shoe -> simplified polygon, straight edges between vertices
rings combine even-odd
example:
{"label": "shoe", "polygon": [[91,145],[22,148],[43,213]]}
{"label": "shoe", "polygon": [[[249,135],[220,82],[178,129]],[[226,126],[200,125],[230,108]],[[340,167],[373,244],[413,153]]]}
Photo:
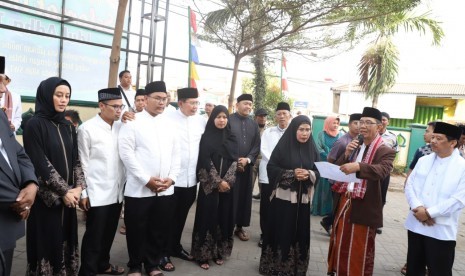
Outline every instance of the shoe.
{"label": "shoe", "polygon": [[377,229],[376,230],[377,235],[378,234],[382,234],[382,230],[383,229],[379,228]]}
{"label": "shoe", "polygon": [[[159,265],[159,269],[170,272],[175,270],[174,264],[172,262],[169,257],[162,257],[160,260]],[[171,267],[169,268],[167,268],[168,263],[169,264],[171,264]]]}
{"label": "shoe", "polygon": [[173,256],[187,261],[192,261],[194,260],[193,256],[190,255],[190,253],[183,249],[177,254]]}
{"label": "shoe", "polygon": [[261,198],[261,194],[259,193],[260,194],[253,195],[252,198],[258,200]]}
{"label": "shoe", "polygon": [[260,247],[261,248],[263,244],[263,240],[261,237],[258,243],[258,247]]}
{"label": "shoe", "polygon": [[329,236],[331,233],[331,226],[326,224],[325,224],[323,220],[322,221],[321,219],[320,224],[324,229],[327,233]]}
{"label": "shoe", "polygon": [[233,233],[242,241],[248,241],[249,239],[249,237],[246,231],[242,228],[236,228],[235,232]]}

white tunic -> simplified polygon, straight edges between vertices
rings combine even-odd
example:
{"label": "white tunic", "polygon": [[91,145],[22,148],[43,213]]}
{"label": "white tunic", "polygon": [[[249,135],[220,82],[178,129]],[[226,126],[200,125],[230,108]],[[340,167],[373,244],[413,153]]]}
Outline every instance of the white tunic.
{"label": "white tunic", "polygon": [[121,93],[123,105],[125,105],[125,107],[121,112],[120,119],[121,119],[126,111],[133,111],[129,109],[129,105],[130,106],[135,110],[135,102],[134,104],[135,99],[136,91],[133,90],[131,85],[128,90],[124,88],[120,85],[117,86],[123,90],[125,95],[126,95],[127,101],[126,100],[122,93]]}
{"label": "white tunic", "polygon": [[[12,110],[12,117],[11,122],[14,126],[15,127],[15,131],[17,131],[21,124],[22,120],[22,111],[21,98],[19,94],[10,91],[12,98],[12,105],[13,103]],[[5,95],[3,95],[3,96],[0,100],[0,106],[3,107],[5,106]]]}
{"label": "white tunic", "polygon": [[417,164],[407,180],[405,191],[406,197],[410,207],[413,209],[420,206],[426,207],[429,214],[435,221],[435,225],[431,226],[425,226],[414,217],[412,211],[409,212],[405,224],[405,228],[415,233],[441,240],[456,240],[459,217],[462,209],[465,207],[465,161],[460,155],[458,150],[455,148],[451,156],[444,158],[440,158],[434,153],[420,158]]}
{"label": "white tunic", "polygon": [[194,186],[197,184],[196,175],[196,168],[198,159],[200,139],[205,129],[206,123],[203,117],[199,115],[188,116],[184,115],[179,109],[167,114],[166,115],[178,131],[181,154],[181,168],[175,184],[176,187],[181,187],[186,188]]}
{"label": "white tunic", "polygon": [[83,171],[86,179],[87,187],[82,193],[83,198],[89,198],[91,207],[102,206],[122,202],[124,186],[126,179],[126,173],[118,152],[118,136],[121,126],[121,122],[114,122],[112,127],[107,123],[97,114],[95,117],[83,123],[78,129],[78,148]]}
{"label": "white tunic", "polygon": [[261,137],[261,142],[260,151],[262,159],[261,159],[259,167],[259,183],[265,184],[269,183],[267,171],[267,165],[271,156],[272,152],[282,136],[285,130],[286,129],[281,129],[277,126],[265,129]]}
{"label": "white tunic", "polygon": [[165,191],[156,194],[144,186],[149,182],[150,177],[169,178],[176,182],[180,169],[180,155],[179,136],[175,127],[165,115],[152,116],[145,109],[141,112],[136,114],[136,119],[123,124],[119,137],[119,148],[120,156],[126,168],[127,174],[127,181],[124,195],[126,196],[139,198],[143,197],[172,195],[174,191],[173,184]]}

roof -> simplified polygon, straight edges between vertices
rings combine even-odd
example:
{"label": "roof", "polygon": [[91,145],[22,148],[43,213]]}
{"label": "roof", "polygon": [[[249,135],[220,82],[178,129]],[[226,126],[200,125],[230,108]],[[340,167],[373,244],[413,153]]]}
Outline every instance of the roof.
{"label": "roof", "polygon": [[[404,83],[396,83],[387,93],[408,94],[414,94],[419,96],[430,97],[465,97],[465,84],[426,84]],[[340,86],[331,88],[332,92],[336,92],[349,91],[349,85],[348,84]],[[350,92],[363,92],[359,85],[352,85],[350,88]]]}

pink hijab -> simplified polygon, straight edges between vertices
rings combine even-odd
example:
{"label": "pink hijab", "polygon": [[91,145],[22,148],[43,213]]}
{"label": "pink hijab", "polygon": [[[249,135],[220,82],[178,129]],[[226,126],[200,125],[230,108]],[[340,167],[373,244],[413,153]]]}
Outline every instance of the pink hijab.
{"label": "pink hijab", "polygon": [[333,137],[336,137],[339,132],[339,129],[332,130],[332,128],[334,121],[336,121],[340,122],[340,119],[337,117],[333,116],[329,116],[325,119],[324,124],[324,126],[323,131],[324,129],[325,133]]}

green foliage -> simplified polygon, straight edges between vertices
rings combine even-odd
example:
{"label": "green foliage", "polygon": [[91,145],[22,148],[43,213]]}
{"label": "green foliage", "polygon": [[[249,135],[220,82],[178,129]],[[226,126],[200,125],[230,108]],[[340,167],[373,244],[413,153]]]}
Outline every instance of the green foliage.
{"label": "green foliage", "polygon": [[[273,119],[273,116],[275,112],[276,107],[279,102],[287,102],[292,107],[294,103],[293,99],[289,98],[281,93],[280,80],[279,78],[273,77],[266,75],[266,81],[267,83],[265,96],[261,108],[263,108],[267,111],[269,115],[268,114],[269,119]],[[254,84],[253,79],[249,78],[244,78],[242,81],[242,89],[243,93],[248,93],[253,94],[254,98],[256,97],[254,90]],[[255,106],[255,110],[258,108]]]}
{"label": "green foliage", "polygon": [[395,84],[398,71],[398,67],[399,53],[396,46],[392,41],[393,36],[402,28],[406,32],[416,31],[424,35],[428,29],[433,34],[432,45],[438,45],[443,37],[444,33],[438,22],[429,18],[430,13],[426,13],[418,16],[409,15],[406,11],[387,13],[386,15],[358,22],[351,23],[348,28],[349,37],[354,39],[358,36],[357,33],[366,35],[372,33],[376,35],[375,39],[369,46],[363,55],[358,66],[360,78],[360,85],[366,92],[366,98],[372,98],[373,104],[376,108],[379,95],[386,92]]}
{"label": "green foliage", "polygon": [[[312,56],[315,50],[324,49],[334,49],[342,46],[350,48],[370,31],[365,28],[361,32],[359,26],[366,24],[376,24],[369,21],[386,15],[411,9],[421,1],[419,0],[267,0],[220,0],[222,8],[206,13],[198,10],[202,18],[200,23],[203,33],[200,38],[216,44],[230,52],[234,57],[234,67],[228,103],[231,110],[234,97],[237,69],[242,58],[248,56],[253,56],[260,52],[275,51],[293,52],[302,55]],[[257,81],[257,88],[261,87],[261,83]],[[348,24],[355,21],[354,25]]]}

